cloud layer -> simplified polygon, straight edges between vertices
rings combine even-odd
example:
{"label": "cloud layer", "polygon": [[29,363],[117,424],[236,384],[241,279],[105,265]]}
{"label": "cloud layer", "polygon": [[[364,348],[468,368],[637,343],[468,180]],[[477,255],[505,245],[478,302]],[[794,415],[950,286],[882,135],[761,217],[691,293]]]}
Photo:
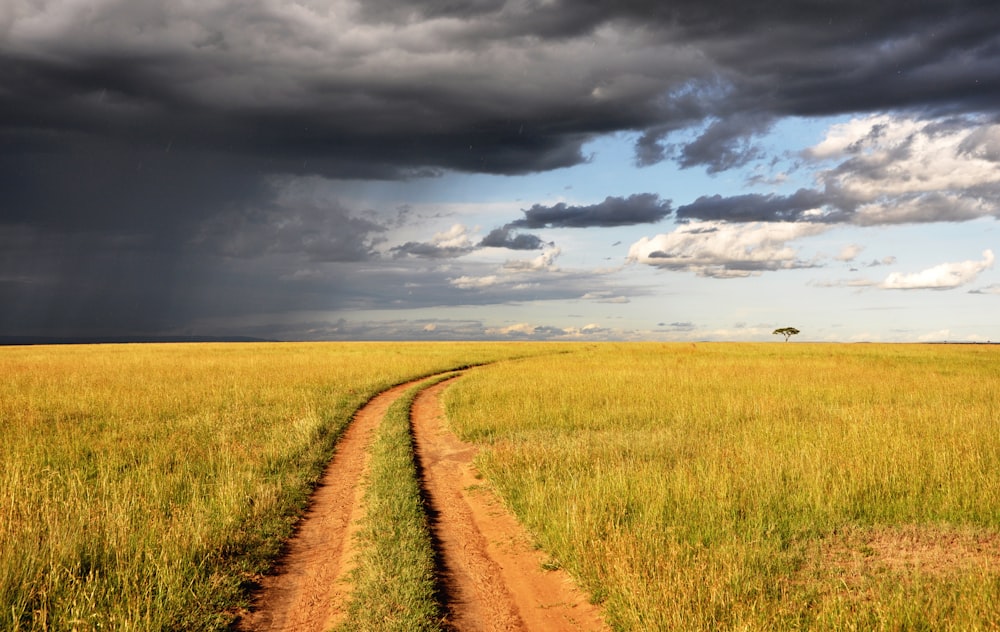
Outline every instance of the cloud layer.
{"label": "cloud layer", "polygon": [[[616,229],[674,219],[678,228],[634,243],[628,255],[632,262],[715,277],[730,277],[816,265],[794,242],[838,225],[877,226],[997,217],[1000,198],[1000,11],[988,0],[774,2],[614,0],[477,0],[461,3],[432,0],[220,0],[213,2],[7,0],[0,7],[0,299],[0,329],[12,331],[157,331],[249,310],[269,311],[437,305],[472,300],[503,302],[546,294],[531,285],[559,277],[553,298],[607,291],[598,278],[588,289],[580,271],[554,271],[551,263],[487,264],[475,259],[484,250],[538,251],[542,258],[564,246],[538,231]],[[466,222],[393,241],[394,219],[344,195],[317,194],[316,180],[331,183],[430,180],[449,174],[534,174],[588,164],[587,142],[618,132],[635,139],[633,161],[646,167],[665,162],[714,174],[769,163],[764,138],[785,116],[853,116],[795,159],[816,178],[795,192],[706,190],[676,206],[667,182],[662,192],[608,192],[578,203],[529,198],[520,217],[497,220],[481,239]],[[917,285],[963,272],[952,269],[893,277],[893,283]]]}

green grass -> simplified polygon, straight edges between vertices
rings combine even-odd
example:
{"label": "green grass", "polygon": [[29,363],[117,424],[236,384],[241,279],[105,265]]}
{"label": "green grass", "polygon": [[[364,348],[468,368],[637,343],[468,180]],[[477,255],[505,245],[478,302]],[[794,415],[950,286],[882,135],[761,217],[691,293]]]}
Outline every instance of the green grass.
{"label": "green grass", "polygon": [[0,630],[215,630],[224,628],[247,597],[246,581],[271,564],[352,413],[372,396],[394,384],[467,365],[551,350],[543,345],[433,344],[355,344],[120,345],[0,348],[0,522]]}
{"label": "green grass", "polygon": [[417,476],[410,420],[410,408],[418,391],[442,380],[436,379],[411,389],[391,406],[380,426],[373,444],[364,500],[366,514],[358,535],[357,565],[352,572],[353,591],[347,619],[339,628],[346,631],[363,630],[367,632],[433,632],[441,630],[442,612],[437,601],[434,554],[428,522]]}
{"label": "green grass", "polygon": [[447,392],[448,418],[463,437],[486,445],[479,466],[548,553],[605,604],[608,619],[617,630],[988,629],[1000,626],[1000,348],[981,346],[817,345],[783,344],[595,345],[570,356],[540,357],[473,370]]}

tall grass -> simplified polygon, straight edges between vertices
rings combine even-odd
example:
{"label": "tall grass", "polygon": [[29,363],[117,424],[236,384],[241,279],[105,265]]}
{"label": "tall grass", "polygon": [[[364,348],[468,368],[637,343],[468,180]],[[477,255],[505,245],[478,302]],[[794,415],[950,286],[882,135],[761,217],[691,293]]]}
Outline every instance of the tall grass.
{"label": "tall grass", "polygon": [[549,351],[549,347],[474,344],[360,344],[128,345],[0,348],[0,630],[203,630],[224,628],[246,596],[245,582],[272,561],[352,412],[376,393],[402,381],[459,367],[519,355]]}
{"label": "tall grass", "polygon": [[1000,349],[982,346],[719,344],[695,345],[607,344],[566,356],[532,358],[470,371],[446,393],[447,414],[461,436],[486,445],[478,465],[545,549],[605,604],[607,618],[616,630],[979,629],[1000,627]]}

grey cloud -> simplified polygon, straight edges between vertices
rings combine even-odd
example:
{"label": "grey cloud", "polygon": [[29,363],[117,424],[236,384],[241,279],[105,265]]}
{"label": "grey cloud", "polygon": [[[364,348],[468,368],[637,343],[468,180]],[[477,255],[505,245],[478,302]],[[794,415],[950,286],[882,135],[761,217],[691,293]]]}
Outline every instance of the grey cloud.
{"label": "grey cloud", "polygon": [[659,195],[651,193],[632,194],[627,198],[609,196],[603,202],[585,206],[568,205],[564,203],[547,206],[536,204],[524,211],[525,217],[510,223],[510,227],[525,228],[566,227],[603,227],[622,226],[657,222],[669,216],[672,210],[670,200],[661,200]]}
{"label": "grey cloud", "polygon": [[[689,220],[723,220],[739,222],[764,221],[799,221],[805,219],[805,212],[822,208],[836,201],[826,194],[811,189],[801,189],[791,195],[785,196],[770,194],[750,194],[724,197],[720,195],[701,196],[692,203],[678,207],[676,215],[678,219]],[[829,216],[822,218],[827,221],[831,220]]]}
{"label": "grey cloud", "polygon": [[762,150],[753,144],[753,137],[768,132],[771,122],[767,114],[736,114],[712,122],[697,139],[683,146],[679,153],[679,163],[683,168],[704,165],[709,173],[716,173],[744,165],[763,156]]}
{"label": "grey cloud", "polygon": [[519,233],[512,229],[512,225],[498,228],[491,230],[483,240],[479,243],[479,247],[491,247],[504,248],[516,250],[537,250],[551,244],[534,235],[529,234]]}

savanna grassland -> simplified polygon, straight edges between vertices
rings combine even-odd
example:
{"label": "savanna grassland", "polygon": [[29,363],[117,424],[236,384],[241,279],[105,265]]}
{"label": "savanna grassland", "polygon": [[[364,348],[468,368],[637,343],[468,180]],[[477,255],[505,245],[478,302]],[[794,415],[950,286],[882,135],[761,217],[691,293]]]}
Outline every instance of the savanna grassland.
{"label": "savanna grassland", "polygon": [[1000,348],[987,346],[774,344],[616,344],[587,346],[568,356],[537,357],[471,371],[446,393],[448,416],[459,435],[484,446],[478,466],[557,564],[572,572],[605,606],[607,620],[617,630],[975,630],[1000,628]]}
{"label": "savanna grassland", "polygon": [[546,350],[540,346],[472,344],[269,344],[121,345],[0,348],[0,605],[0,630],[194,630],[223,628],[246,597],[245,580],[272,562],[352,413],[376,393],[407,380],[456,368]]}
{"label": "savanna grassland", "polygon": [[[0,630],[223,630],[247,596],[246,580],[271,564],[352,413],[375,394],[397,383],[472,365],[446,392],[447,415],[458,434],[482,446],[478,467],[551,558],[549,565],[567,568],[603,606],[615,630],[964,630],[1000,628],[1000,347],[975,345],[655,344],[319,343],[315,344],[135,345],[0,348]],[[391,481],[411,478],[402,412],[396,409],[373,448],[372,494],[402,493],[406,522],[421,530],[414,489],[396,490]],[[369,522],[361,536],[373,552],[408,540],[384,543],[377,524]],[[411,550],[389,554],[393,560],[428,557],[416,535]],[[426,594],[426,572],[413,581]]]}

